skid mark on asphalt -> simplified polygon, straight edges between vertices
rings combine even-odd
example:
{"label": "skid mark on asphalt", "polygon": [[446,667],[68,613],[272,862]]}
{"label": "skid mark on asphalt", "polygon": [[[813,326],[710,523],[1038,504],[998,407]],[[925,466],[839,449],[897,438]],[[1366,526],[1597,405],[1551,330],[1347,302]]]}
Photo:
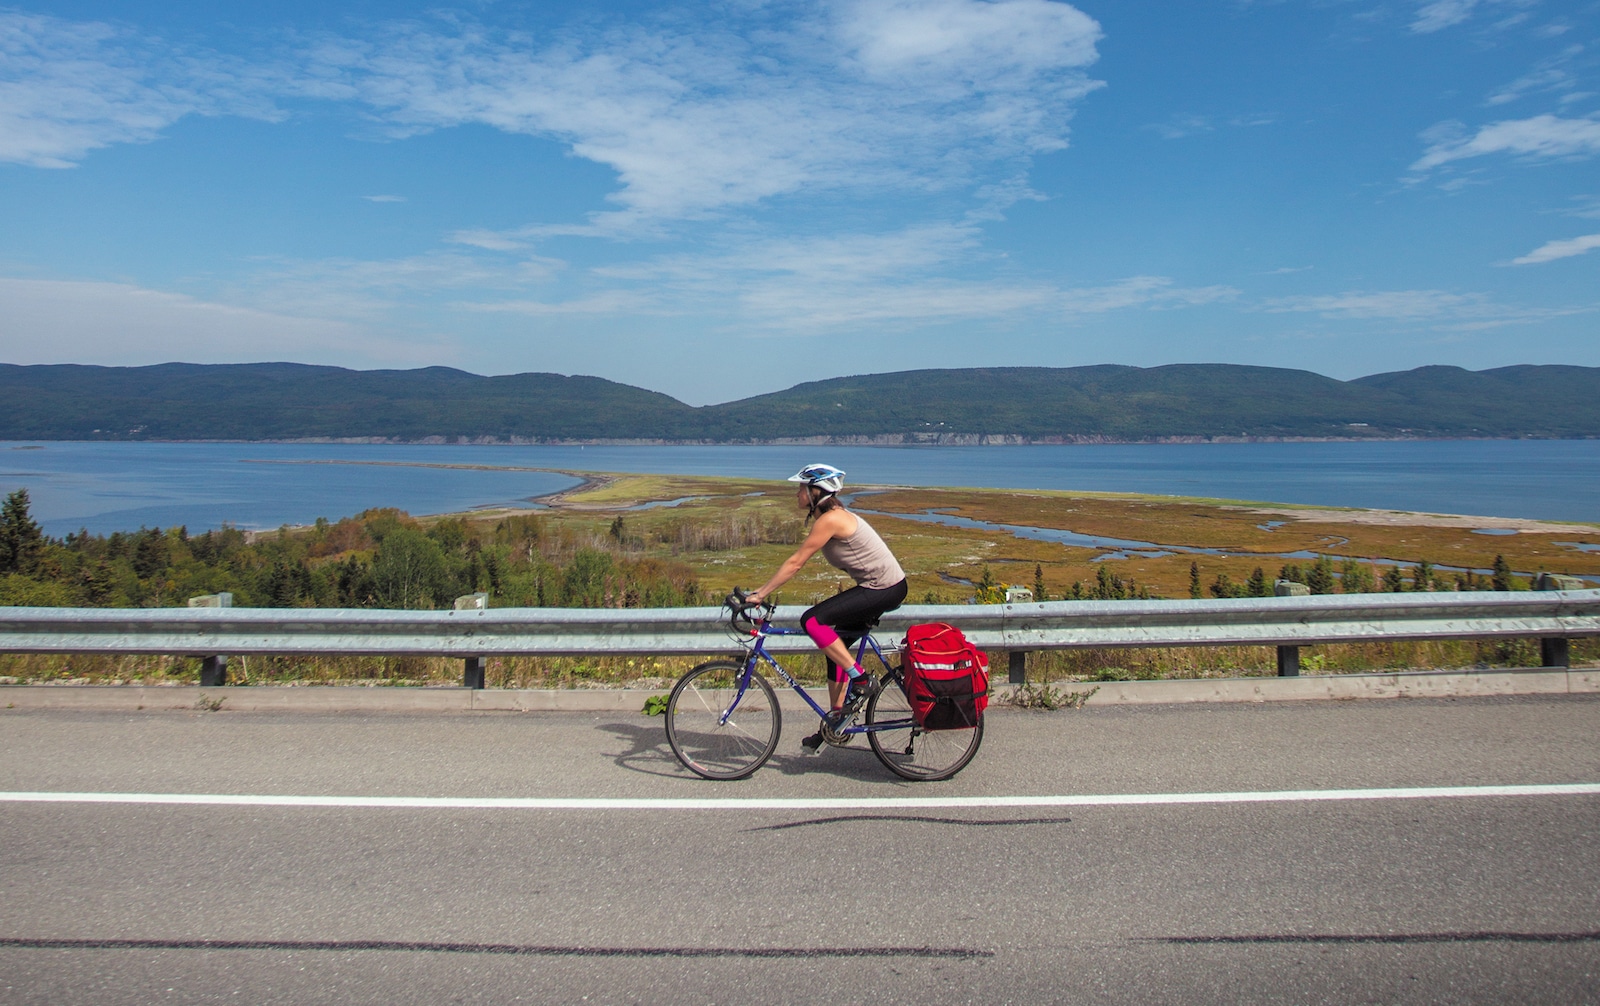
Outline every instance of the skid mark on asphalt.
{"label": "skid mark on asphalt", "polygon": [[1518,943],[1577,943],[1600,942],[1600,931],[1539,933],[1492,931],[1463,931],[1455,932],[1393,934],[1276,934],[1164,937],[1142,938],[1140,942],[1193,945],[1218,944],[1427,944],[1493,942]]}
{"label": "skid mark on asphalt", "polygon": [[425,942],[362,940],[326,940],[96,939],[0,938],[0,948],[94,950],[150,949],[220,951],[399,951],[533,956],[619,958],[693,958],[726,957],[776,959],[881,958],[969,959],[994,957],[994,952],[967,948],[897,947],[784,948],[766,947],[617,947],[561,946],[452,942]]}
{"label": "skid mark on asphalt", "polygon": [[971,819],[895,814],[858,814],[854,815],[842,815],[743,829],[747,832],[778,831],[807,827],[842,823],[891,821],[974,827],[1014,826],[1071,823],[1071,817],[1048,817],[993,819]]}

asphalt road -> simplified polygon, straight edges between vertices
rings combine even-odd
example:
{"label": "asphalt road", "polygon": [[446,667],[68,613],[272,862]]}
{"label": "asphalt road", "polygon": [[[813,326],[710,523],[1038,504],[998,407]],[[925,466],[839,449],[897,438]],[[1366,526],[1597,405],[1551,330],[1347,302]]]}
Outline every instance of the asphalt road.
{"label": "asphalt road", "polygon": [[[0,802],[0,1003],[955,1002],[1600,1002],[1600,795],[1546,795],[1122,806],[713,809],[407,808]],[[1600,783],[1600,699],[1575,697],[1098,708],[1056,713],[995,712],[976,762],[948,784],[899,783],[863,749],[800,755],[801,724],[790,721],[777,757],[750,781],[716,784],[686,776],[666,748],[659,718],[598,714],[334,715],[149,712],[118,714],[0,710],[0,791],[440,797],[957,797],[1191,793]]]}

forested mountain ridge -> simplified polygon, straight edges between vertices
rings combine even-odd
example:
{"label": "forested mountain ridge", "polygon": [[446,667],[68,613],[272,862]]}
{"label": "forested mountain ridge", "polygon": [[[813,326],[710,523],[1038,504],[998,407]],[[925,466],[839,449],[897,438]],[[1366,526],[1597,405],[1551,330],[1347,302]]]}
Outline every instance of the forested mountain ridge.
{"label": "forested mountain ridge", "polygon": [[820,440],[939,443],[1011,437],[1027,441],[1389,437],[1600,437],[1600,367],[1516,366],[1475,372],[1443,365],[1340,381],[1306,371],[1222,364],[920,370],[813,381],[774,393],[697,409],[666,395],[594,377],[530,373],[487,378],[444,367],[370,371],[281,363],[220,365],[169,364],[139,368],[0,365],[0,439],[294,440],[299,439],[448,440],[519,442],[630,440],[725,442]]}

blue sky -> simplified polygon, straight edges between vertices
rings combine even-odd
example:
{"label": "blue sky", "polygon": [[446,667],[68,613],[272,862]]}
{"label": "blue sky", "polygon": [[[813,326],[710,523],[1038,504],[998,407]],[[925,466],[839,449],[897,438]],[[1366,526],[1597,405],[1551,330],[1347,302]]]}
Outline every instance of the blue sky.
{"label": "blue sky", "polygon": [[1022,0],[418,5],[400,2],[214,4],[80,1],[0,7],[0,362],[126,364],[290,360],[365,368],[446,365],[481,373],[591,373],[706,404],[838,375],[929,367],[1227,362],[1304,368],[1342,378],[1427,364],[1600,363],[1600,3],[1539,0],[1229,0],[1140,4]]}

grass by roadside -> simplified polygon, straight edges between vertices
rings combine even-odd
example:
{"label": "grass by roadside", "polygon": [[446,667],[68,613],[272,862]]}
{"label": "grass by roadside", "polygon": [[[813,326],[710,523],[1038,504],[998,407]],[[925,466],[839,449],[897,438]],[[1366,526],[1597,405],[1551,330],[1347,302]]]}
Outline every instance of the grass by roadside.
{"label": "grass by roadside", "polygon": [[[1273,647],[1228,646],[1204,648],[1097,649],[1030,652],[1026,664],[1029,681],[1064,684],[1126,680],[1191,679],[1272,676],[1277,672]],[[1517,639],[1496,641],[1420,641],[1332,645],[1301,648],[1302,674],[1335,674],[1383,671],[1484,669],[1540,666],[1538,641]],[[332,685],[377,687],[419,687],[460,685],[464,667],[459,659],[417,657],[233,657],[228,666],[230,685]],[[489,658],[485,684],[492,688],[667,688],[685,671],[713,655],[693,657]],[[198,684],[200,663],[196,658],[135,655],[48,655],[0,654],[0,684],[164,685]],[[823,683],[821,658],[807,655],[783,658],[784,666],[809,686]],[[1600,639],[1572,640],[1570,654],[1574,666],[1600,665]],[[1005,681],[1007,664],[1005,653],[990,653],[994,680]]]}

